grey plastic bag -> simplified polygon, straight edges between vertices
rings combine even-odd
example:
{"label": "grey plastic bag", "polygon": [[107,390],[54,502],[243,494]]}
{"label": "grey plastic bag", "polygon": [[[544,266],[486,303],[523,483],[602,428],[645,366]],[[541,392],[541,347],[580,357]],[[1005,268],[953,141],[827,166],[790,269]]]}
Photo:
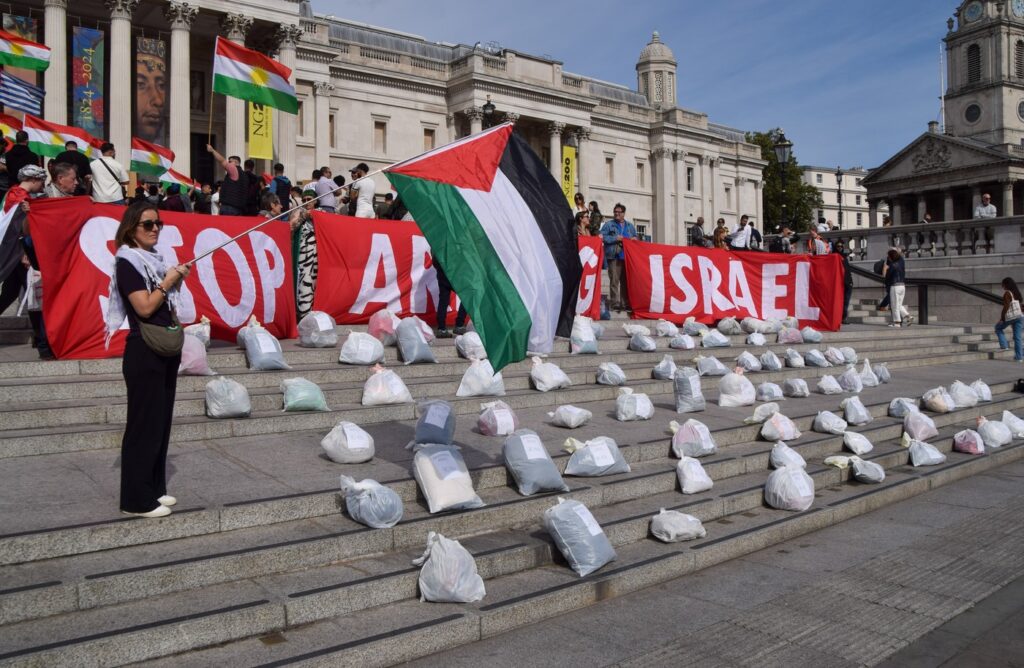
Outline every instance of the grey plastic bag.
{"label": "grey plastic bag", "polygon": [[745,333],[741,326],[734,317],[727,317],[720,320],[717,324],[718,331],[726,335],[741,335]]}
{"label": "grey plastic bag", "polygon": [[875,373],[880,383],[885,384],[889,383],[891,380],[891,374],[887,366],[887,363],[882,363],[874,367]]}
{"label": "grey plastic bag", "polygon": [[248,392],[245,386],[233,380],[220,376],[208,382],[205,391],[205,405],[206,415],[211,418],[235,418],[248,417],[251,412],[251,404]]}
{"label": "grey plastic bag", "polygon": [[621,368],[616,363],[600,363],[596,376],[596,383],[604,385],[619,386],[625,384],[626,380],[625,374]]}
{"label": "grey plastic bag", "polygon": [[810,391],[805,380],[800,378],[793,378],[791,379],[786,379],[783,384],[783,391],[786,396],[792,398],[805,398],[810,396]]}
{"label": "grey plastic bag", "polygon": [[720,347],[731,347],[731,340],[719,330],[708,330],[701,335],[701,346],[705,348]]}
{"label": "grey plastic bag", "polygon": [[323,348],[336,346],[338,342],[338,336],[336,330],[336,321],[328,314],[321,311],[311,311],[298,322],[299,345],[305,347]]}
{"label": "grey plastic bag", "polygon": [[281,384],[283,395],[283,408],[285,412],[300,411],[329,411],[324,394],[317,384],[302,378],[284,379]]}
{"label": "grey plastic bag", "polygon": [[396,329],[397,346],[404,364],[421,363],[437,363],[434,355],[415,317],[402,319]]}
{"label": "grey plastic bag", "polygon": [[673,379],[677,368],[675,363],[671,355],[666,354],[661,361],[654,368],[652,372],[653,378],[659,380],[669,380]]}
{"label": "grey plastic bag", "polygon": [[756,401],[769,402],[779,401],[784,399],[782,388],[777,384],[768,382],[764,382],[757,386],[756,391]]}
{"label": "grey plastic bag", "polygon": [[245,337],[244,345],[251,370],[289,370],[290,366],[285,362],[279,340],[263,328],[254,328]]}
{"label": "grey plastic bag", "polygon": [[632,335],[628,344],[629,350],[640,352],[655,352],[657,345],[653,338],[638,332]]}
{"label": "grey plastic bag", "polygon": [[456,540],[451,540],[436,532],[430,531],[427,538],[427,546],[422,556],[416,559],[411,563],[421,566],[419,577],[420,601],[467,603],[482,600],[486,594],[484,583],[478,572],[473,556]]}
{"label": "grey plastic bag", "polygon": [[811,349],[804,354],[804,358],[806,365],[811,367],[826,368],[833,366],[818,349]]}
{"label": "grey plastic bag", "polygon": [[708,331],[709,327],[706,324],[696,321],[694,317],[690,316],[685,319],[683,329],[684,334],[692,336],[699,336],[704,332]]}
{"label": "grey plastic bag", "polygon": [[606,564],[616,559],[616,554],[606,535],[586,506],[576,500],[559,498],[559,503],[544,512],[544,524],[559,550],[574,571],[583,577],[599,569]]}
{"label": "grey plastic bag", "polygon": [[901,418],[912,412],[920,412],[916,400],[904,397],[898,397],[891,400],[888,410],[888,415],[892,417]]}
{"label": "grey plastic bag", "polygon": [[780,359],[775,353],[769,350],[764,353],[760,356],[760,360],[763,371],[768,372],[780,371],[783,367],[782,361]]}
{"label": "grey plastic bag", "polygon": [[615,441],[607,437],[598,437],[583,443],[573,438],[566,439],[564,449],[572,454],[565,468],[565,475],[570,475],[584,477],[595,477],[630,472],[630,466],[623,458]]}
{"label": "grey plastic bag", "polygon": [[505,465],[515,481],[520,494],[527,496],[540,492],[569,491],[550,455],[534,430],[522,429],[514,432],[504,441],[503,454]]}
{"label": "grey plastic bag", "polygon": [[374,480],[368,478],[358,482],[351,477],[340,475],[340,487],[345,497],[348,514],[354,521],[377,529],[393,527],[401,520],[404,510],[401,498],[396,492]]}
{"label": "grey plastic bag", "polygon": [[746,342],[748,345],[760,347],[767,345],[767,340],[764,334],[759,332],[755,332],[748,335],[746,339]]}
{"label": "grey plastic bag", "polygon": [[671,339],[669,343],[669,347],[674,349],[691,350],[696,347],[696,343],[690,334],[682,334]]}
{"label": "grey plastic bag", "polygon": [[660,541],[668,543],[691,540],[705,537],[707,533],[700,520],[693,516],[673,510],[667,510],[662,508],[659,513],[652,518],[650,528],[652,535]]}
{"label": "grey plastic bag", "polygon": [[762,370],[762,364],[758,358],[748,351],[745,351],[736,358],[735,363],[737,366],[748,372],[758,372]]}
{"label": "grey plastic bag", "polygon": [[703,411],[706,407],[706,402],[702,392],[700,374],[694,369],[690,367],[678,367],[673,380],[674,393],[677,413],[685,413]]}
{"label": "grey plastic bag", "polygon": [[786,366],[793,368],[802,368],[806,366],[805,358],[797,351],[791,348],[790,348],[785,351],[784,355]]}
{"label": "grey plastic bag", "polygon": [[453,441],[456,423],[454,411],[450,403],[440,400],[428,400],[420,403],[418,408],[420,415],[415,428],[414,442],[420,444],[433,444],[450,445]]}
{"label": "grey plastic bag", "polygon": [[819,343],[822,341],[823,337],[821,333],[809,326],[806,326],[800,330],[805,343]]}
{"label": "grey plastic bag", "polygon": [[850,457],[850,462],[853,478],[862,483],[875,484],[883,482],[885,478],[885,472],[882,466],[874,462],[866,461],[856,456]]}
{"label": "grey plastic bag", "polygon": [[697,370],[701,376],[723,376],[730,372],[716,357],[712,356],[707,357],[700,356],[693,358],[697,365]]}

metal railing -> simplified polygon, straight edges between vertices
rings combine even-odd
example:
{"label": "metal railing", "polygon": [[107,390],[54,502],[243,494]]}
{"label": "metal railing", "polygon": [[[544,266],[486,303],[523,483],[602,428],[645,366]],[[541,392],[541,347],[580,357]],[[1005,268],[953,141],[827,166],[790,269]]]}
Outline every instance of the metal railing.
{"label": "metal railing", "polygon": [[[916,286],[918,290],[918,316],[921,324],[927,324],[929,316],[929,287],[942,287],[956,290],[982,300],[1001,305],[1003,301],[999,296],[967,284],[949,279],[921,277],[907,277],[904,282],[906,286]],[[884,277],[866,269],[850,264],[849,267],[853,274],[878,283],[884,283]]]}

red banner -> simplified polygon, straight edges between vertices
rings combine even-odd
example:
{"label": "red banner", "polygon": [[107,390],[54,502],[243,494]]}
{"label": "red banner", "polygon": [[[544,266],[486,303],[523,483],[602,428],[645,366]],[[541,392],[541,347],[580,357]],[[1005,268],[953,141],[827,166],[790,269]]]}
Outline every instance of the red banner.
{"label": "red banner", "polygon": [[663,245],[626,239],[624,243],[627,283],[635,318],[652,319],[662,318],[680,324],[690,315],[707,325],[730,315],[739,319],[749,316],[762,319],[795,316],[801,324],[827,331],[836,331],[841,326],[844,288],[842,262],[838,255],[815,256],[717,250]]}
{"label": "red banner", "polygon": [[[28,220],[43,277],[44,317],[50,345],[58,358],[81,359],[119,356],[123,350],[127,322],[113,340],[109,349],[104,349],[104,318],[115,249],[113,239],[125,208],[121,206],[94,204],[87,197],[33,200]],[[181,291],[180,321],[186,325],[206,315],[211,321],[212,337],[234,341],[237,330],[253,315],[280,339],[297,337],[290,245],[291,235],[287,222],[273,222],[195,264]],[[160,211],[164,225],[157,248],[169,266],[187,261],[255,225],[257,218],[189,214]]]}
{"label": "red banner", "polygon": [[601,237],[597,236],[578,237],[580,259],[583,270],[580,285],[576,313],[596,320],[600,319],[601,284],[603,258],[603,243]]}

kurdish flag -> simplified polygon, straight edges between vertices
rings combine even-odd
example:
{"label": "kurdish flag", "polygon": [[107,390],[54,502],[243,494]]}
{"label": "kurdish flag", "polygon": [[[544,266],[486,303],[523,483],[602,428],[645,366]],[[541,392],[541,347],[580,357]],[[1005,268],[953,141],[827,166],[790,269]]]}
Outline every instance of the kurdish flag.
{"label": "kurdish flag", "polygon": [[15,138],[16,132],[22,129],[22,122],[15,117],[7,114],[0,113],[0,135],[13,141]]}
{"label": "kurdish flag", "polygon": [[23,128],[29,135],[29,148],[40,156],[49,157],[54,157],[65,150],[64,144],[68,141],[75,141],[78,145],[78,151],[90,157],[98,141],[87,132],[80,128],[55,124],[25,113]]}
{"label": "kurdish flag", "polygon": [[16,67],[39,71],[44,71],[49,67],[50,53],[50,48],[42,44],[30,41],[8,32],[0,30],[0,65]]}
{"label": "kurdish flag", "polygon": [[572,222],[572,213],[557,181],[524,140],[507,123],[395,165],[384,170],[429,243],[433,253],[469,313],[495,370],[526,357],[527,351],[550,352],[555,335],[569,336],[575,312],[581,268]]}
{"label": "kurdish flag", "polygon": [[167,169],[159,178],[160,183],[165,186],[176,184],[180,186],[185,190],[190,190],[200,187],[198,183],[191,179],[191,178],[172,169]]}
{"label": "kurdish flag", "polygon": [[175,156],[174,152],[165,147],[142,140],[136,137],[132,137],[130,171],[157,177],[161,176],[171,168]]}
{"label": "kurdish flag", "polygon": [[288,82],[292,71],[283,65],[258,52],[239,45],[229,40],[218,37],[216,41],[213,71],[213,92],[262,104],[294,114],[298,113],[298,102],[294,87]]}

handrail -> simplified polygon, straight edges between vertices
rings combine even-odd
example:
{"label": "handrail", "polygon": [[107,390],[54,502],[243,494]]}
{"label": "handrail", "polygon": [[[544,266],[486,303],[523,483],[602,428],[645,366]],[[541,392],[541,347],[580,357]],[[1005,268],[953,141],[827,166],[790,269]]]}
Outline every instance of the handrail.
{"label": "handrail", "polygon": [[[915,278],[907,277],[904,284],[918,287],[918,314],[921,324],[929,324],[929,310],[928,287],[945,287],[954,289],[983,300],[1002,305],[1003,299],[991,293],[951,279],[921,277]],[[884,283],[884,277],[852,264],[846,264],[852,273],[868,279],[878,283]]]}

